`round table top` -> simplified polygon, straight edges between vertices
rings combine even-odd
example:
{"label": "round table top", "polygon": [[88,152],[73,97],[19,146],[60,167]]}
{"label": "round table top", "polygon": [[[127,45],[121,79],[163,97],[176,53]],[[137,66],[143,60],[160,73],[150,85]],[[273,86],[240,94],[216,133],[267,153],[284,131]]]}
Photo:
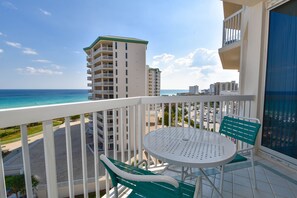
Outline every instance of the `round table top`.
{"label": "round table top", "polygon": [[193,128],[171,127],[166,128],[161,128],[151,132],[145,135],[143,144],[146,151],[151,155],[165,162],[176,165],[187,167],[205,168],[210,167],[215,167],[226,164],[231,161],[235,157],[236,153],[236,145],[231,141],[218,133]]}

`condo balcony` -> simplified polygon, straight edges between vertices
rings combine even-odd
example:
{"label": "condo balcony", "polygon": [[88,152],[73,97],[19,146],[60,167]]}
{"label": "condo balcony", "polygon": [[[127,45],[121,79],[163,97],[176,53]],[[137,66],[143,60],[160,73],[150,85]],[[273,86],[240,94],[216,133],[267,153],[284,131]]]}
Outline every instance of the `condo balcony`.
{"label": "condo balcony", "polygon": [[[20,126],[21,141],[17,142],[17,148],[4,158],[0,153],[0,197],[7,197],[9,189],[5,187],[5,176],[18,174],[22,171],[25,175],[26,193],[27,197],[34,197],[34,193],[39,197],[73,197],[77,194],[88,198],[88,193],[92,193],[98,197],[115,197],[111,182],[102,164],[99,160],[99,155],[103,154],[128,164],[133,165],[137,161],[147,160],[149,171],[162,171],[168,164],[148,155],[142,144],[144,136],[154,130],[173,126],[178,127],[206,129],[209,133],[217,133],[224,115],[231,114],[249,117],[256,97],[252,95],[237,95],[235,96],[176,96],[138,97],[84,102],[23,108],[7,109],[0,110],[0,128]],[[223,197],[297,197],[297,175],[291,168],[272,160],[257,150],[255,165],[258,185],[257,189],[253,189],[250,163],[244,163],[238,166],[229,165],[225,168],[223,192]],[[42,122],[42,128],[41,139],[33,142],[32,137],[28,138],[28,123]],[[216,193],[208,183],[202,180],[203,197],[215,197]],[[217,187],[220,175],[210,169],[208,173]],[[31,174],[37,176],[39,181],[37,191],[32,190]],[[123,186],[119,186],[119,197],[127,197],[130,192]],[[58,127],[52,126],[55,118],[64,118],[64,124]],[[112,125],[112,130],[108,129],[108,118],[112,118],[114,124],[120,121],[116,128]],[[97,119],[90,121],[89,117],[102,119],[103,125],[99,132]],[[180,178],[180,173],[167,171],[163,172],[176,178]],[[71,122],[69,118],[75,115],[81,115],[78,121]],[[170,106],[168,119],[165,123],[165,108]],[[91,131],[86,128],[89,122],[93,127]],[[152,109],[147,107],[159,105],[159,108]],[[6,146],[2,144],[0,148],[1,152]],[[185,182],[194,182],[194,179],[190,179]],[[174,114],[179,111],[180,116]],[[177,108],[178,111],[170,111]],[[239,143],[239,147],[245,147]]]}
{"label": "condo balcony", "polygon": [[92,67],[92,64],[88,63],[87,62],[87,67],[90,68]]}
{"label": "condo balcony", "polygon": [[112,53],[113,52],[113,48],[111,47],[107,47],[103,46],[94,51],[94,55],[93,53],[94,56],[98,54],[98,53],[107,52],[111,52]]}
{"label": "condo balcony", "polygon": [[113,56],[111,55],[102,55],[104,56],[100,56],[95,59],[93,63],[95,64],[101,61],[112,61],[113,60]]}
{"label": "condo balcony", "polygon": [[94,86],[113,86],[113,82],[96,82],[95,81]]}
{"label": "condo balcony", "polygon": [[88,87],[92,87],[92,83],[88,83],[87,85]]}
{"label": "condo balcony", "polygon": [[87,80],[92,81],[92,77],[90,75],[89,77],[88,75]]}
{"label": "condo balcony", "polygon": [[113,73],[102,73],[94,75],[95,80],[96,79],[99,78],[113,78]]}
{"label": "condo balcony", "polygon": [[92,74],[91,69],[88,69],[87,72],[87,74]]}
{"label": "condo balcony", "polygon": [[112,70],[113,68],[113,64],[102,64],[98,65],[95,65],[94,70],[95,71],[102,70],[103,69],[108,70]]}
{"label": "condo balcony", "polygon": [[91,62],[91,56],[89,55],[87,55],[86,58],[87,61],[90,62]]}
{"label": "condo balcony", "polygon": [[223,23],[223,31],[222,48],[219,49],[219,53],[223,68],[226,69],[234,69],[239,70],[240,63],[241,39],[242,34],[241,33],[242,25],[241,27],[242,15],[242,9],[241,9],[226,18]]}

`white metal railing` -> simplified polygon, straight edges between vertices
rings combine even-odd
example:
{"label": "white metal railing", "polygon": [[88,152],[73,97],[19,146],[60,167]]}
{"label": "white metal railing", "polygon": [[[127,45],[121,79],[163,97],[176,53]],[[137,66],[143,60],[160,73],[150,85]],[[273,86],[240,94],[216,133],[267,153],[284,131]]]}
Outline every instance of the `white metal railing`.
{"label": "white metal railing", "polygon": [[97,71],[101,69],[112,69],[113,68],[113,64],[102,64],[94,67],[94,71]]}
{"label": "white metal railing", "polygon": [[[130,164],[143,160],[143,152],[142,141],[144,135],[152,130],[168,125],[186,127],[197,127],[206,129],[212,131],[217,131],[223,115],[228,114],[234,114],[249,117],[252,103],[254,96],[239,96],[178,96],[140,97],[117,99],[62,104],[0,110],[0,128],[15,126],[21,126],[23,166],[25,175],[27,196],[32,197],[31,171],[30,160],[30,150],[28,149],[27,130],[27,124],[35,122],[43,122],[43,127],[44,149],[47,197],[73,197],[77,190],[81,188],[75,188],[74,174],[72,156],[72,147],[77,146],[72,144],[71,138],[72,136],[69,116],[80,115],[80,126],[82,159],[81,170],[83,173],[82,184],[82,193],[86,198],[89,190],[88,182],[95,181],[95,187],[96,197],[100,197],[100,192],[103,188],[102,183],[108,190],[110,186],[109,180],[102,181],[99,174],[107,176],[107,172],[102,173],[99,169],[99,156],[98,149],[93,149],[94,165],[94,179],[88,179],[88,164],[86,151],[87,147],[85,125],[86,121],[85,114],[89,113],[92,117],[97,119],[93,119],[93,142],[94,148],[98,148],[98,141],[107,140],[103,142],[104,152],[106,155]],[[61,164],[56,162],[55,149],[55,142],[53,130],[53,118],[65,118],[66,150],[67,169],[68,179],[68,194],[61,194],[57,180],[57,166]],[[6,197],[3,160],[0,146],[0,197]],[[99,137],[98,127],[103,121],[103,137]],[[175,112],[181,112],[182,120],[179,120]],[[165,120],[165,109],[168,108],[168,120]],[[109,150],[111,144],[115,149]],[[113,131],[108,130],[112,125]],[[191,124],[187,125],[187,119]],[[113,120],[112,124],[109,119]],[[100,119],[100,123],[96,120]]]}
{"label": "white metal railing", "polygon": [[241,40],[241,27],[242,13],[242,9],[227,17],[223,22],[223,35],[222,44],[223,48],[225,46]]}

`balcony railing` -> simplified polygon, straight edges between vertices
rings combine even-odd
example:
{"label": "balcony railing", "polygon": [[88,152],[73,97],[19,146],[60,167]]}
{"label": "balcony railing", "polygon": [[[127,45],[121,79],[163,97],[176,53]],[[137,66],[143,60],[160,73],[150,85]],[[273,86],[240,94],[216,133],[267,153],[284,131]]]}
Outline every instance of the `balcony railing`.
{"label": "balcony railing", "polygon": [[108,47],[102,46],[103,47],[99,48],[95,51],[94,50],[94,55],[96,55],[101,52],[112,52],[113,50],[113,48],[112,47]]}
{"label": "balcony railing", "polygon": [[[104,152],[106,155],[130,164],[143,159],[143,148],[142,143],[144,135],[154,129],[162,127],[166,127],[166,123],[171,126],[194,127],[203,128],[210,131],[218,131],[221,120],[224,115],[230,113],[249,117],[252,103],[254,96],[186,96],[182,97],[176,96],[169,97],[164,95],[163,97],[139,97],[74,103],[33,107],[0,110],[0,128],[4,128],[14,126],[20,126],[21,134],[21,148],[23,164],[23,169],[25,176],[27,197],[33,197],[31,177],[32,170],[30,161],[41,156],[33,156],[28,144],[27,124],[35,122],[42,122],[43,130],[43,139],[45,166],[43,173],[45,172],[46,184],[39,186],[38,193],[51,198],[62,197],[73,197],[78,194],[83,194],[87,197],[88,192],[95,192],[100,198],[100,190],[111,187],[109,180],[104,179],[107,173],[103,168],[99,169],[99,152],[96,148],[91,155],[94,159],[88,161],[87,149],[91,147],[86,142],[86,124],[85,113],[91,114],[93,118],[102,118],[104,125],[103,130],[104,134],[103,138],[99,138],[97,124],[97,119],[93,119],[93,145],[98,145],[98,140],[103,141]],[[57,147],[57,141],[53,128],[53,119],[57,118],[65,118],[65,126],[66,152],[64,158],[56,158],[55,151],[55,144]],[[77,145],[72,145],[73,137],[72,128],[70,124],[70,116],[80,115],[80,127],[76,127],[80,134],[80,142],[81,148]],[[0,146],[0,197],[7,197],[4,175],[5,175],[3,160]],[[79,148],[81,152],[81,165],[79,169],[73,167],[79,163],[73,161],[74,156],[72,156],[73,150]],[[112,110],[113,131],[108,131],[107,116]],[[60,174],[68,175],[67,181],[58,181],[57,178]],[[172,107],[168,110],[169,119],[165,122],[164,117],[165,107]],[[178,121],[178,116],[172,117],[172,112],[181,112],[182,121]],[[76,171],[82,172],[82,179],[74,179]],[[115,150],[108,150],[110,143],[114,145]],[[88,178],[88,172],[92,172],[93,178]],[[110,134],[118,138],[110,138]],[[153,122],[158,123],[161,118],[160,123],[152,125]],[[187,125],[186,120],[192,124]],[[153,106],[158,107],[151,110]],[[65,145],[64,141],[62,147]]]}
{"label": "balcony railing", "polygon": [[223,47],[230,44],[240,41],[241,37],[241,24],[242,14],[242,10],[239,10],[225,19],[223,22],[223,34],[222,45]]}
{"label": "balcony railing", "polygon": [[101,69],[112,69],[113,68],[113,64],[101,64],[103,65],[96,66],[94,67],[94,71],[97,71]]}

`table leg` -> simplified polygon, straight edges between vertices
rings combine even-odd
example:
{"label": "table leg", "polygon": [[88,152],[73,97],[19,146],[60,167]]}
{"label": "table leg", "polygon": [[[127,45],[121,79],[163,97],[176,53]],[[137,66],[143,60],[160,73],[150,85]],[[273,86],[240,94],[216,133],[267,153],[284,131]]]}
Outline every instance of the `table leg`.
{"label": "table leg", "polygon": [[221,193],[215,186],[208,177],[205,172],[202,168],[199,168],[199,169],[202,174],[208,181],[219,195],[219,196],[223,198],[222,194]]}
{"label": "table leg", "polygon": [[196,181],[194,196],[194,198],[202,198],[202,176],[198,176],[197,180]]}

